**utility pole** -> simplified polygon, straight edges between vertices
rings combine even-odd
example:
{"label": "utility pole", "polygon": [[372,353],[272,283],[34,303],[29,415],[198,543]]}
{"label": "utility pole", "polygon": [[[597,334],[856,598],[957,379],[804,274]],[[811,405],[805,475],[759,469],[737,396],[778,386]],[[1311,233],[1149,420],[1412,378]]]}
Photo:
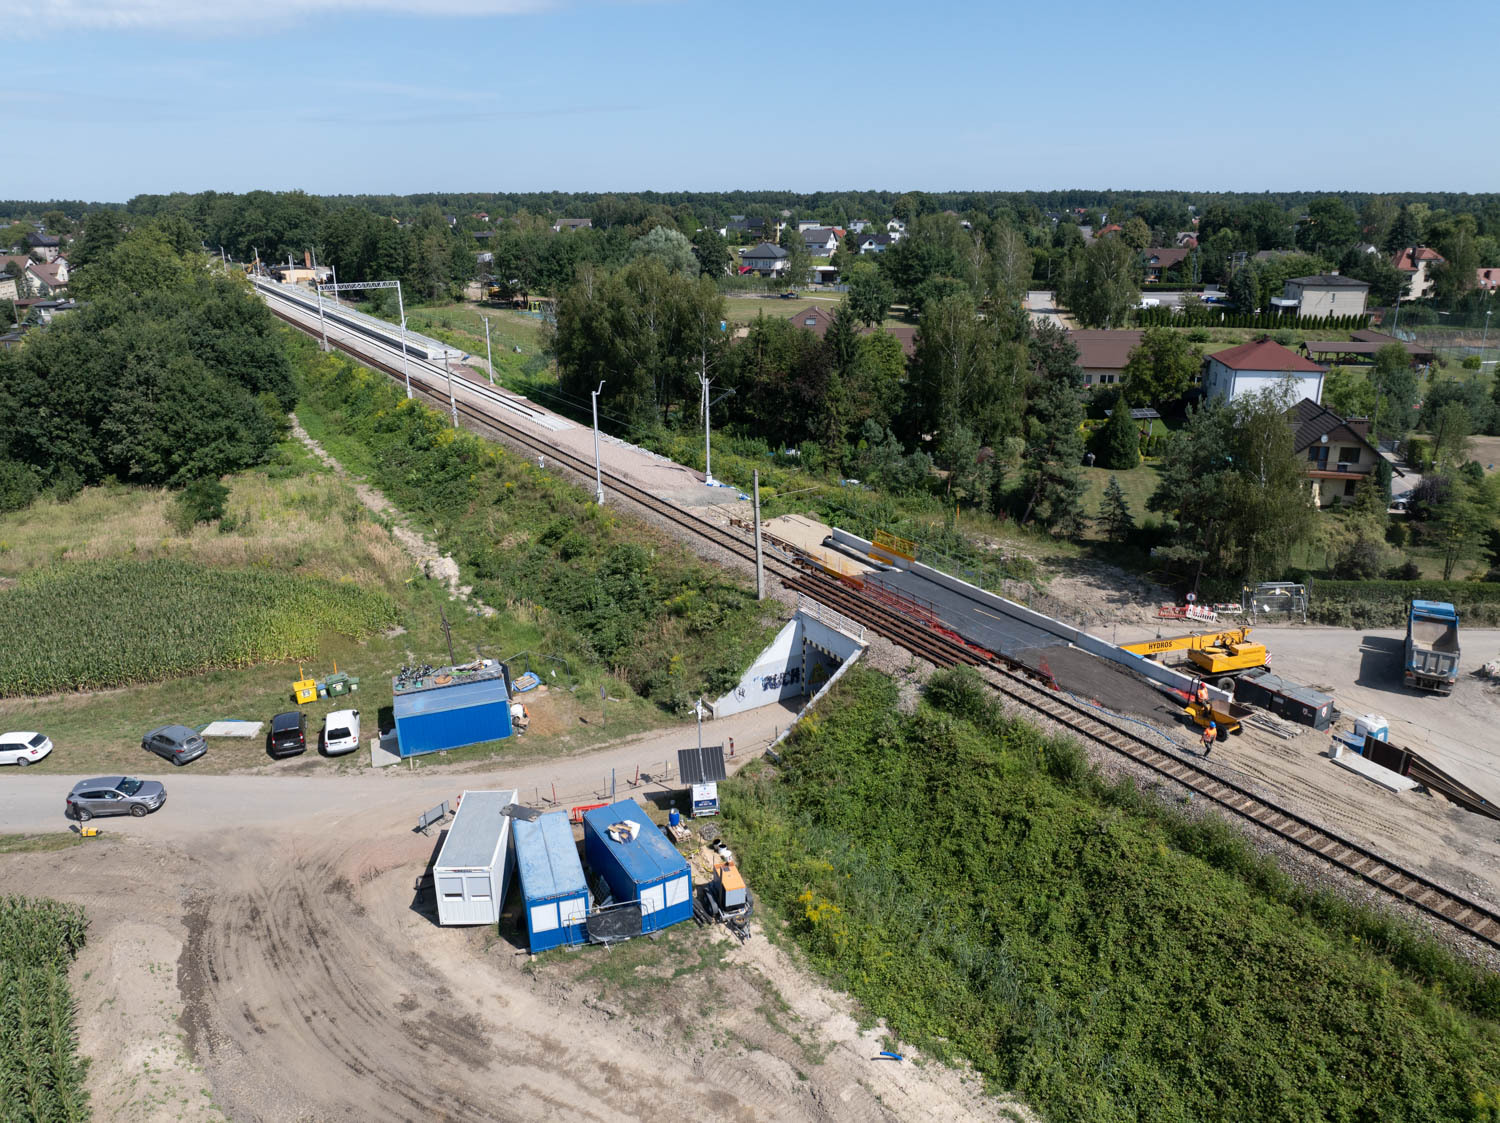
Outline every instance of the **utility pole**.
{"label": "utility pole", "polygon": [[451,667],[456,665],[456,658],[453,650],[450,625],[446,618],[445,612],[440,608],[440,617],[447,644]]}
{"label": "utility pole", "polygon": [[493,386],[495,382],[492,360],[491,344],[490,339],[490,325],[487,317],[480,317],[483,321],[485,330],[487,359],[487,366],[490,384]]}
{"label": "utility pole", "polygon": [[326,330],[326,320],[324,314],[324,310],[322,286],[318,284],[314,276],[314,284],[318,299],[318,306],[320,323],[321,343],[321,349],[325,352],[330,351]]}
{"label": "utility pole", "polygon": [[756,591],[757,601],[765,600],[765,593],[760,500],[758,469],[753,471],[753,493]]}
{"label": "utility pole", "polygon": [[604,495],[602,487],[602,470],[600,456],[600,450],[597,399],[605,383],[601,381],[598,387],[591,395],[593,418],[594,451],[596,466],[596,504],[603,505],[604,501]]}
{"label": "utility pole", "polygon": [[406,385],[406,395],[409,400],[413,397],[410,380],[406,342],[406,318],[404,312],[404,301],[399,281],[397,282],[398,302],[398,311],[400,318],[403,368],[403,373]]}
{"label": "utility pole", "polygon": [[445,353],[444,366],[450,398],[450,403],[452,426],[455,430],[458,426],[456,403],[451,365],[451,360]]}

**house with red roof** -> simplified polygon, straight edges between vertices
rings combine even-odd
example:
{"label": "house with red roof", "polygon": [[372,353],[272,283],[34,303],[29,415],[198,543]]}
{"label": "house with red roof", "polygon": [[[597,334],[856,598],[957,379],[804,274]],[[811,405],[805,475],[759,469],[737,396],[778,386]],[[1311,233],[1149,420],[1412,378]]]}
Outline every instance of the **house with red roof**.
{"label": "house with red roof", "polygon": [[1431,274],[1437,265],[1443,264],[1445,260],[1437,251],[1424,246],[1402,248],[1393,256],[1393,265],[1408,276],[1408,287],[1402,298],[1409,300],[1420,299],[1430,294],[1435,282]]}
{"label": "house with red roof", "polygon": [[1288,377],[1294,380],[1294,400],[1304,398],[1320,404],[1326,368],[1267,338],[1262,338],[1208,356],[1203,379],[1206,399],[1229,401],[1241,396],[1280,388]]}
{"label": "house with red roof", "polygon": [[1489,267],[1477,269],[1477,284],[1479,289],[1490,294],[1500,287],[1500,268]]}

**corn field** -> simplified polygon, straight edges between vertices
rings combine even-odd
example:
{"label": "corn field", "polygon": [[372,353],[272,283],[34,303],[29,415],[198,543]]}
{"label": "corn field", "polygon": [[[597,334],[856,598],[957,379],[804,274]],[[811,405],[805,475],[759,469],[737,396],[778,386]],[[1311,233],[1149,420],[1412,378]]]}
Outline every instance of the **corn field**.
{"label": "corn field", "polygon": [[87,923],[80,907],[53,901],[9,896],[0,898],[0,1123],[69,1121],[89,1119],[87,1096],[83,1086],[86,1063],[78,1054],[75,1022],[76,1008],[69,989],[67,974],[70,963],[85,940]]}
{"label": "corn field", "polygon": [[321,635],[335,633],[359,639],[390,627],[399,619],[394,601],[382,591],[270,570],[213,568],[177,559],[90,561],[29,573],[0,595],[0,623],[7,641],[0,648],[0,697],[103,688],[163,679],[207,669],[242,668],[261,663],[315,657]]}

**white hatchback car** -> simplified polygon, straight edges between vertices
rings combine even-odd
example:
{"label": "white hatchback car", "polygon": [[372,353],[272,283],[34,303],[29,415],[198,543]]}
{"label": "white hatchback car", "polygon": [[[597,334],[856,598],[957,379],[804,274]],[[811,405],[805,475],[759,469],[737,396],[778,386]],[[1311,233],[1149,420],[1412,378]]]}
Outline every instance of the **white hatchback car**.
{"label": "white hatchback car", "polygon": [[23,767],[45,758],[53,750],[53,744],[48,737],[33,731],[0,733],[0,764],[15,764]]}
{"label": "white hatchback car", "polygon": [[342,755],[355,751],[360,745],[360,716],[358,710],[341,710],[331,712],[325,717],[324,738],[324,751],[328,756]]}

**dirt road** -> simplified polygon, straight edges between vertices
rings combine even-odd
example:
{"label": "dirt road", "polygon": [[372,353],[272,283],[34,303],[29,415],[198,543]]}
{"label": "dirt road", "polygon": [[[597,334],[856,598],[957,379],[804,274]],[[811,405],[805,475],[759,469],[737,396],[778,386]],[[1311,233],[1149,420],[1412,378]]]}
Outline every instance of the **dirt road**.
{"label": "dirt road", "polygon": [[[721,931],[681,926],[656,944],[638,942],[663,960],[640,988],[635,972],[613,984],[607,969],[635,951],[587,948],[532,959],[493,929],[442,929],[435,925],[428,893],[413,888],[439,841],[411,831],[417,812],[464,787],[519,786],[558,775],[587,797],[609,764],[669,748],[659,738],[573,761],[545,761],[496,775],[434,770],[338,778],[171,776],[168,808],[143,820],[104,820],[101,842],[52,853],[0,855],[0,880],[12,891],[78,901],[90,912],[90,940],[73,973],[96,1117],[122,1120],[231,1119],[240,1120],[635,1119],[671,1112],[692,1119],[784,1120],[1015,1118],[1018,1106],[982,1096],[977,1082],[942,1066],[877,1061],[883,1028],[860,1030],[847,1001],[814,980],[761,935],[742,948]],[[16,818],[60,827],[61,779],[10,775],[0,791],[0,821],[6,830],[30,829]],[[747,726],[786,724],[784,711],[743,715]],[[695,744],[694,730],[671,735]]]}

